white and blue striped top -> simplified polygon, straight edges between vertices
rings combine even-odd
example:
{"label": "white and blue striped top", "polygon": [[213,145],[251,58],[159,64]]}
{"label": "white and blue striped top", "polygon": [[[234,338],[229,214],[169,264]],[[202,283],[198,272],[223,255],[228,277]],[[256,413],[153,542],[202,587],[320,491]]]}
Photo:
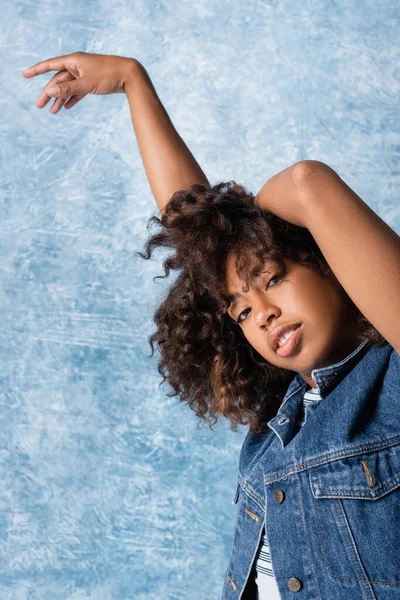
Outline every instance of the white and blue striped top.
{"label": "white and blue striped top", "polygon": [[[272,568],[270,552],[264,529],[264,531],[256,557],[256,570],[255,579],[257,586],[257,600],[280,600],[280,596],[279,592]],[[306,391],[294,425],[293,437],[306,422],[307,408],[311,403],[321,400],[321,396],[319,395],[318,388],[309,388]]]}

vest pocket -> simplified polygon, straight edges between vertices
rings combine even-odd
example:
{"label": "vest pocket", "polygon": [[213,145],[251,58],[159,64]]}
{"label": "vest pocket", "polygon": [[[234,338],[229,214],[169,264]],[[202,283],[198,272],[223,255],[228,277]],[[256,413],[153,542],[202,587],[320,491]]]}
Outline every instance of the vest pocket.
{"label": "vest pocket", "polygon": [[309,475],[315,518],[315,539],[319,539],[321,550],[325,558],[331,576],[362,581],[368,579],[374,584],[400,585],[400,445],[398,444],[381,450],[335,460],[309,470]]}

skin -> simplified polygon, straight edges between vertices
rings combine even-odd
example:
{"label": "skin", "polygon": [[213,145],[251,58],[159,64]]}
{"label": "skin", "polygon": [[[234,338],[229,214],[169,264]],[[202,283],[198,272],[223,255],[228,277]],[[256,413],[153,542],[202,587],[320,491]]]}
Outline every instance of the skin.
{"label": "skin", "polygon": [[[243,292],[244,282],[240,281],[235,271],[236,256],[233,252],[228,256],[224,286],[225,294],[239,293],[243,296],[230,305],[228,313],[236,322],[241,313],[241,328],[248,342],[270,363],[276,366],[298,372],[313,389],[317,387],[311,376],[311,371],[341,361],[357,348],[362,341],[357,332],[355,312],[338,280],[332,272],[325,278],[310,266],[301,265],[289,259],[284,259],[288,270],[283,279],[270,281],[277,271],[277,265],[269,261],[262,270],[270,270],[261,274],[247,293]],[[293,354],[287,357],[281,357],[269,348],[267,341],[268,334],[277,326],[292,323],[303,323],[303,331],[298,345]],[[329,267],[322,262],[325,273]]]}

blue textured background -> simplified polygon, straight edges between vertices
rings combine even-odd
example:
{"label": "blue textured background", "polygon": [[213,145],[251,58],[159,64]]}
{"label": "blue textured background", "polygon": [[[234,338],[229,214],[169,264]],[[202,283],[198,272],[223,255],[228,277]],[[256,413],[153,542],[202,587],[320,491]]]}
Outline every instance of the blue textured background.
{"label": "blue textured background", "polygon": [[233,504],[239,450],[246,430],[233,434],[225,421],[212,430],[198,426],[193,412],[158,386],[157,354],[150,360],[148,338],[154,329],[153,312],[171,283],[151,278],[163,273],[161,251],[148,263],[133,255],[147,240],[146,222],[158,212],[145,175],[130,119],[126,96],[88,96],[71,110],[54,115],[34,105],[51,74],[25,80],[21,71],[41,60],[79,50],[135,57],[145,66],[173,122],[212,183],[234,179],[256,193],[268,178],[298,160],[315,159],[328,163],[393,228],[400,232],[399,5],[391,1],[265,0],[173,2],[4,1],[1,25],[1,192],[0,473],[0,600],[121,600],[218,600],[231,548],[236,508]]}

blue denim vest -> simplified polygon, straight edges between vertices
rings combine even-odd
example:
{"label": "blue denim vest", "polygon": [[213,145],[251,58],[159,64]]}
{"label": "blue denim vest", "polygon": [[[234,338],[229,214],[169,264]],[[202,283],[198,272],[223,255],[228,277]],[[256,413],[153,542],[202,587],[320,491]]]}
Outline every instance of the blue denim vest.
{"label": "blue denim vest", "polygon": [[282,600],[297,598],[304,600],[399,600],[400,593],[400,357],[389,343],[374,347],[367,338],[356,350],[341,362],[312,371],[312,378],[318,386],[321,400],[308,408],[306,423],[296,436],[292,437],[292,430],[307,384],[297,372],[275,417],[268,422],[269,430],[261,436],[248,431],[240,451],[238,483],[234,501],[239,505],[231,555],[224,582],[221,600],[255,599],[255,589],[252,585],[254,563],[266,515],[267,535],[273,568]]}

